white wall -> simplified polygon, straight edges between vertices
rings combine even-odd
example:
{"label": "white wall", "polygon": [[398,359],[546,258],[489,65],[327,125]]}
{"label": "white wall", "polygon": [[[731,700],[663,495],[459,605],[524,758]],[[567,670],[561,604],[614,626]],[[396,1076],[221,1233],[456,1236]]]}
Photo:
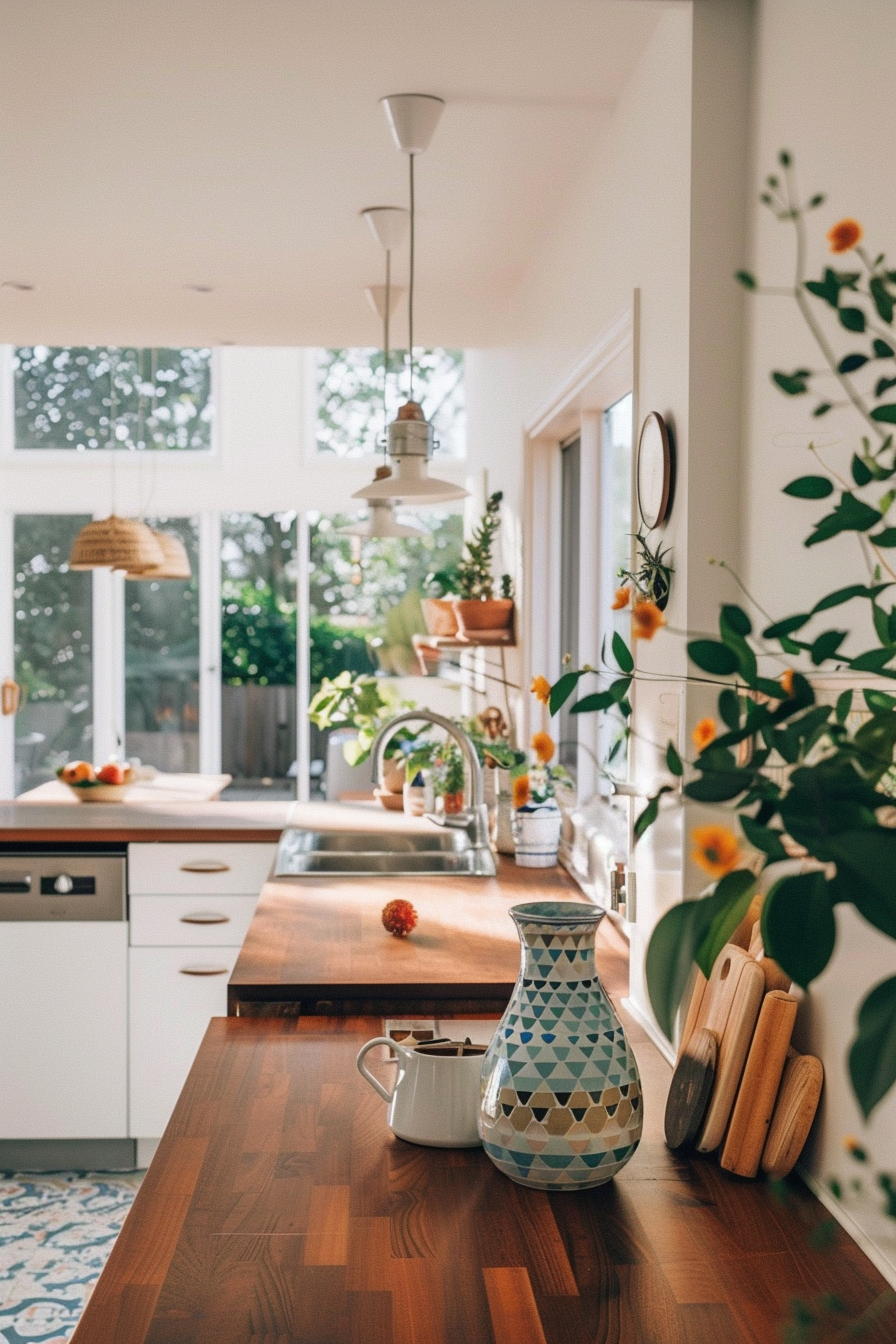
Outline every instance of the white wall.
{"label": "white wall", "polygon": [[[813,218],[808,271],[815,272],[830,259],[824,235],[832,222],[849,215],[863,222],[871,250],[896,255],[896,193],[892,172],[892,61],[896,46],[896,7],[888,0],[853,0],[848,7],[831,0],[761,0],[759,19],[752,186],[775,170],[777,153],[783,146],[793,151],[800,188],[806,194],[824,190],[828,200]],[[745,459],[745,561],[748,586],[776,616],[802,610],[826,592],[863,575],[856,539],[842,538],[806,551],[800,543],[822,510],[779,493],[789,480],[812,469],[806,444],[813,429],[838,442],[828,455],[831,462],[846,463],[862,431],[857,417],[845,413],[812,423],[812,399],[780,396],[770,382],[770,370],[820,366],[817,352],[790,300],[767,297],[751,301],[747,391],[748,452]],[[896,971],[896,947],[848,908],[838,908],[839,944],[831,967],[810,992],[802,1043],[820,1054],[826,1066],[826,1097],[810,1168],[817,1178],[856,1176],[856,1166],[842,1150],[844,1135],[859,1136],[878,1168],[896,1169],[896,1094],[882,1104],[865,1127],[846,1080],[845,1056],[854,1028],[856,1004],[871,985]],[[749,265],[766,284],[793,284],[792,232],[756,204],[749,210],[754,233]],[[851,1211],[896,1271],[896,1229],[879,1218],[868,1200],[850,1202]],[[858,611],[843,607],[846,625],[855,623]]]}

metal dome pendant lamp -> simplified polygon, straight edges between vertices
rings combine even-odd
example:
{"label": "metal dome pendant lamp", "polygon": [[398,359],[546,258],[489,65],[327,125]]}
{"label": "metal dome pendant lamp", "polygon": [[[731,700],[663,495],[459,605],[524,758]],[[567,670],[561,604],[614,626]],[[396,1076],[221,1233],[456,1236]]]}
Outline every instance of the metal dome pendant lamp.
{"label": "metal dome pendant lamp", "polygon": [[434,433],[420,405],[414,398],[414,345],[413,334],[415,259],[415,209],[414,164],[416,155],[427,149],[444,108],[444,100],[431,95],[417,94],[398,94],[381,100],[397,146],[409,159],[409,222],[410,226],[408,302],[408,399],[388,427],[388,452],[393,468],[388,476],[381,476],[352,496],[372,503],[399,499],[409,504],[434,505],[466,498],[469,491],[450,482],[440,480],[429,475],[428,464],[435,447]]}
{"label": "metal dome pendant lamp", "polygon": [[[396,302],[404,291],[391,286],[391,255],[393,250],[402,243],[407,229],[408,213],[406,209],[394,207],[375,207],[361,212],[385,253],[385,285],[367,287],[366,293],[371,305],[383,321],[383,362],[384,462],[376,471],[375,482],[391,477],[391,467],[385,459],[389,423],[388,394],[391,353],[390,342],[390,322]],[[427,535],[422,529],[398,522],[394,515],[394,499],[383,499],[370,502],[368,517],[338,529],[339,533],[367,539],[374,538],[402,538],[419,537]]]}
{"label": "metal dome pendant lamp", "polygon": [[73,570],[104,568],[142,574],[153,567],[163,565],[165,558],[157,536],[147,524],[137,519],[118,517],[115,512],[116,493],[115,435],[117,404],[115,379],[118,363],[110,362],[110,422],[109,439],[112,456],[111,469],[112,510],[108,518],[87,523],[75,536],[69,560],[69,568]]}

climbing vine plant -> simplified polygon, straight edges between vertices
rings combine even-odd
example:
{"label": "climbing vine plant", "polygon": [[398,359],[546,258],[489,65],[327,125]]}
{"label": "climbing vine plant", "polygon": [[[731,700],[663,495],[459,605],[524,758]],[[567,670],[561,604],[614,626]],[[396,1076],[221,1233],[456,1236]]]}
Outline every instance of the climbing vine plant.
{"label": "climbing vine plant", "polygon": [[[810,549],[844,533],[856,537],[858,565],[855,579],[802,611],[776,618],[745,595],[745,605],[725,604],[719,613],[718,638],[695,637],[687,643],[693,678],[718,684],[718,718],[706,718],[695,731],[696,756],[684,762],[671,741],[666,750],[666,766],[692,801],[730,806],[739,831],[720,824],[700,827],[694,832],[694,860],[718,881],[712,895],[674,907],[659,921],[648,947],[646,969],[651,1001],[659,1023],[669,1036],[695,960],[707,976],[719,952],[750,906],[762,868],[796,855],[816,862],[774,882],[762,906],[764,948],[800,986],[807,988],[829,964],[836,942],[835,906],[852,905],[875,929],[896,940],[896,837],[893,777],[896,719],[896,658],[896,414],[896,270],[864,243],[862,226],[854,219],[840,220],[826,234],[832,261],[818,277],[807,274],[808,228],[824,196],[799,197],[791,155],[784,150],[762,193],[761,201],[795,237],[795,269],[792,287],[770,290],[745,270],[736,279],[750,293],[786,295],[795,303],[820,353],[821,367],[775,370],[770,377],[783,396],[812,399],[811,419],[820,421],[837,406],[850,407],[863,426],[844,462],[827,463],[817,443],[810,444],[814,469],[787,484],[783,492],[796,500],[826,504],[803,542]],[[852,1086],[866,1117],[896,1082],[896,974],[870,987],[860,1007],[848,1061]],[[578,701],[579,713],[623,704],[636,669],[627,641],[617,634],[612,642],[616,670],[608,687]],[[814,668],[850,671],[866,688],[843,690],[834,704],[819,703],[811,679]],[[850,630],[833,615],[851,604],[865,606],[867,648],[845,653]],[[650,638],[663,622],[662,613],[634,597],[632,635]],[[544,695],[555,713],[593,668],[566,672]],[[670,784],[651,797],[635,824],[636,840],[655,822]],[[768,676],[769,662],[784,670]]]}

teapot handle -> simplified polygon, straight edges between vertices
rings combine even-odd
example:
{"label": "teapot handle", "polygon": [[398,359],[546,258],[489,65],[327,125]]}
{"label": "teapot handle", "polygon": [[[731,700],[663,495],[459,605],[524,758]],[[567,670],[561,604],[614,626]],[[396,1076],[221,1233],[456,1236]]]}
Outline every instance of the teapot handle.
{"label": "teapot handle", "polygon": [[385,1045],[397,1053],[399,1049],[396,1042],[388,1037],[378,1037],[369,1041],[362,1047],[357,1056],[356,1063],[359,1072],[372,1086],[375,1090],[387,1103],[391,1103],[394,1092],[394,1084],[392,1091],[388,1091],[383,1085],[367,1068],[364,1063],[365,1056],[373,1048],[379,1045]]}

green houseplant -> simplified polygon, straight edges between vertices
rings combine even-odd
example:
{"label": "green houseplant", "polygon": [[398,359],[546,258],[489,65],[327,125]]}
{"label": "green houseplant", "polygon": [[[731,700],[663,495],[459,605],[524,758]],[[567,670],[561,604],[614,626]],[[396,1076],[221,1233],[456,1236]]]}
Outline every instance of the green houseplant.
{"label": "green houseplant", "polygon": [[453,604],[461,635],[475,637],[481,632],[507,629],[512,622],[513,610],[512,586],[509,574],[503,576],[501,582],[502,597],[496,598],[493,568],[493,547],[501,521],[500,511],[503,494],[498,490],[489,496],[485,510],[457,566],[455,578],[456,599]]}
{"label": "green houseplant", "polygon": [[[697,637],[687,643],[693,680],[718,686],[718,718],[706,718],[694,729],[695,757],[684,762],[671,741],[665,752],[669,774],[680,779],[685,798],[729,807],[740,831],[719,823],[695,829],[693,859],[718,881],[711,895],[673,907],[657,924],[647,950],[646,973],[656,1019],[669,1036],[694,962],[708,975],[719,951],[749,908],[762,870],[796,855],[808,860],[800,873],[785,872],[772,883],[761,912],[765,951],[804,989],[828,966],[837,940],[836,906],[850,905],[881,934],[896,940],[896,836],[893,777],[896,742],[896,695],[885,688],[896,679],[896,561],[896,454],[892,426],[896,425],[896,271],[862,246],[862,228],[851,218],[834,223],[826,236],[833,255],[851,254],[849,270],[826,266],[819,277],[806,277],[807,219],[825,200],[819,193],[804,201],[797,194],[790,154],[783,151],[760,199],[780,221],[795,230],[795,273],[792,288],[770,291],[792,297],[821,355],[823,369],[775,370],[771,378],[783,396],[815,396],[811,418],[822,419],[839,403],[859,415],[864,430],[842,465],[829,465],[816,443],[809,443],[814,469],[783,487],[791,499],[829,503],[803,543],[807,548],[850,533],[857,538],[860,568],[853,581],[790,616],[776,618],[746,594],[748,608],[731,602],[721,608],[717,638]],[[870,986],[860,1006],[848,1063],[852,1087],[866,1117],[896,1083],[896,974]],[[627,691],[637,673],[631,649],[617,632],[612,645],[615,665],[566,672],[552,687],[538,677],[532,688],[556,712],[589,673],[610,681],[607,687],[578,701],[572,712],[604,711],[614,702],[630,714]],[[633,636],[652,637],[665,622],[655,603],[636,603],[632,609]],[[653,825],[673,786],[666,783],[651,797],[634,825],[636,841]],[[832,704],[820,698],[812,679],[819,669],[834,669],[848,681]],[[827,613],[860,603],[865,620],[857,633],[828,623]],[[750,272],[736,276],[747,291],[764,292]]]}
{"label": "green houseplant", "polygon": [[[347,669],[332,679],[326,678],[309,703],[308,718],[321,730],[349,727],[357,730],[357,737],[343,744],[343,753],[348,764],[356,767],[369,759],[373,742],[380,728],[401,710],[414,707],[411,702],[401,702],[387,680],[371,676],[354,676]],[[397,731],[386,748],[386,763],[393,762],[391,775],[387,768],[385,783],[391,792],[401,792],[404,783],[403,746],[415,738],[408,728]]]}

